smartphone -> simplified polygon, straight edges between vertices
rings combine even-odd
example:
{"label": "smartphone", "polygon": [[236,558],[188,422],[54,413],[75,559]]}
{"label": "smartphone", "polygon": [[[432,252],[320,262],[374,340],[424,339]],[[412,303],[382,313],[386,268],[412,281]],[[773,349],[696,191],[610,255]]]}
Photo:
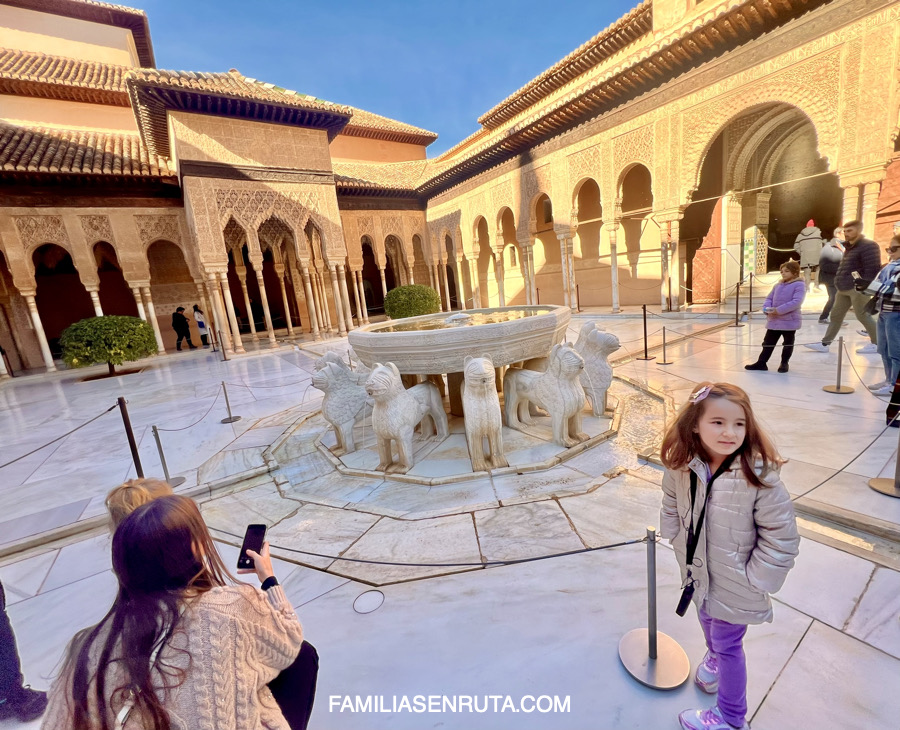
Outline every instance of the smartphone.
{"label": "smartphone", "polygon": [[250,524],[247,528],[243,541],[237,565],[238,570],[254,568],[254,560],[245,552],[249,549],[259,553],[265,540],[265,536],[267,527],[263,524]]}
{"label": "smartphone", "polygon": [[852,273],[851,271],[851,277],[855,280],[860,279],[860,275],[857,271],[853,271]]}

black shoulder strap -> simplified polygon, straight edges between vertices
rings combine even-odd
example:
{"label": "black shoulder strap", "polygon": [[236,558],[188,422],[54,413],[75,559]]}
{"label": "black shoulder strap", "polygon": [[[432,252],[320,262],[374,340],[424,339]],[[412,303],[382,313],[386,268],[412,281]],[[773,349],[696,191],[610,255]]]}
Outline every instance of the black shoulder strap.
{"label": "black shoulder strap", "polygon": [[689,568],[692,564],[702,531],[706,510],[714,481],[730,467],[735,455],[731,455],[719,467],[709,480],[706,486],[706,491],[703,504],[695,526],[693,516],[696,496],[698,477],[692,468],[690,471],[690,520],[686,544],[686,564]]}

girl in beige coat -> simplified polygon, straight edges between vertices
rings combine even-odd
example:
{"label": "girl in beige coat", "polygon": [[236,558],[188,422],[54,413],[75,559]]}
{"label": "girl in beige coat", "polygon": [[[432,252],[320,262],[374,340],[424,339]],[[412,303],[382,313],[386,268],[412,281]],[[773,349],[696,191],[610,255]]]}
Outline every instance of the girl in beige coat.
{"label": "girl in beige coat", "polygon": [[746,393],[736,386],[724,383],[702,383],[693,392],[664,438],[661,451],[666,470],[663,480],[663,503],[661,513],[661,536],[671,541],[681,568],[684,590],[678,612],[682,615],[692,600],[697,607],[708,650],[695,675],[696,684],[707,693],[718,693],[718,704],[709,710],[687,710],[678,717],[684,730],[729,730],[749,727],[746,721],[746,666],[742,643],[748,625],[772,621],[771,594],[780,589],[798,553],[799,540],[791,497],[778,476],[779,458],[769,438],[758,428]]}

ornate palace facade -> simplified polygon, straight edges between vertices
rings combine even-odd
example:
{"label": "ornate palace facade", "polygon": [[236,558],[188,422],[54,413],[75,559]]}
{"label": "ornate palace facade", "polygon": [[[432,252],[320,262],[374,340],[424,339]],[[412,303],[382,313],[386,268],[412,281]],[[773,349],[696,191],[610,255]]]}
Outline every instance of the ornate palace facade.
{"label": "ornate palace facade", "polygon": [[198,303],[210,316],[226,347],[240,353],[246,340],[298,334],[343,333],[369,320],[391,287],[415,281],[436,288],[446,309],[530,303],[612,307],[657,302],[668,308],[726,297],[747,273],[777,264],[809,217],[825,231],[850,218],[862,218],[867,233],[882,240],[900,218],[900,0],[647,0],[479,118],[480,130],[439,157],[427,158],[425,149],[437,136],[413,126],[251,79],[234,70],[219,74],[157,70],[146,16],[139,10],[87,0],[0,0],[0,206],[0,340],[7,370],[53,369],[60,331],[74,321],[100,313],[139,315],[154,324],[161,353],[175,342],[168,321],[173,308]]}

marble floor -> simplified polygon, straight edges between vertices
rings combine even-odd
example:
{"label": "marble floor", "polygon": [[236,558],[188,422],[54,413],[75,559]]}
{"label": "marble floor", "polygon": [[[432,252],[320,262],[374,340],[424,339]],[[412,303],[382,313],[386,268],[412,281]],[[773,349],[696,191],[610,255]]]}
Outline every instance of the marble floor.
{"label": "marble floor", "polygon": [[[822,505],[900,528],[900,502],[867,489],[867,477],[893,473],[898,433],[884,430],[884,403],[860,385],[880,378],[880,359],[852,351],[864,341],[853,325],[843,330],[852,346],[844,365],[853,395],[827,395],[820,388],[834,379],[837,355],[796,350],[789,374],[743,370],[757,355],[764,324],[755,317],[744,327],[708,331],[714,320],[681,318],[666,322],[671,366],[637,360],[642,324],[634,318],[604,318],[603,324],[624,342],[616,393],[629,407],[618,436],[555,467],[553,471],[495,476],[434,487],[337,474],[311,438],[292,441],[286,465],[239,491],[217,493],[202,504],[209,525],[236,533],[247,521],[267,521],[278,560],[276,570],[322,660],[312,728],[675,728],[678,710],[710,703],[691,683],[669,693],[654,692],[632,681],[618,661],[617,642],[626,631],[646,624],[645,544],[586,551],[637,538],[658,521],[660,470],[641,458],[664,423],[666,402],[637,394],[636,385],[665,395],[669,408],[682,402],[697,381],[728,380],[744,387],[787,462],[782,475],[798,504]],[[796,567],[776,599],[775,623],[750,628],[747,640],[750,710],[754,728],[893,728],[900,713],[900,699],[887,678],[900,675],[900,572],[856,551],[804,537]],[[174,441],[169,465],[200,483],[255,464],[252,454],[283,437],[293,423],[319,406],[315,391],[304,391],[315,356],[325,348],[346,348],[345,340],[317,344],[314,352],[280,351],[218,364],[206,356],[168,361],[144,372],[127,393],[149,462],[149,424],[179,427],[197,419],[212,402],[211,391],[221,379],[257,387],[231,399],[245,420],[223,426],[218,411]],[[104,614],[115,592],[107,535],[98,535],[59,548],[0,560],[0,570],[28,681],[45,688],[69,637]],[[107,428],[72,448],[67,472],[63,455],[17,471],[17,484],[0,486],[0,532],[23,520],[71,522],[76,510],[98,509],[107,488],[128,471],[127,450],[118,451],[112,413],[96,422]],[[11,458],[91,417],[117,394],[114,386],[85,394],[82,383],[22,383],[0,386],[0,441]],[[430,715],[338,712],[341,697],[420,695],[557,695],[570,698],[570,712],[554,715],[497,712]],[[702,636],[695,618],[674,616],[679,584],[670,548],[658,546],[659,628],[680,642],[695,665],[703,655]],[[384,605],[369,614],[354,610],[355,599],[373,589],[383,593]],[[467,565],[447,567],[364,566],[351,559]],[[797,342],[817,341],[825,327],[806,320]],[[234,539],[217,532],[226,563],[236,559]],[[85,454],[102,442],[114,469]],[[534,562],[484,567],[485,562],[537,558]],[[82,469],[89,479],[65,479]]]}

